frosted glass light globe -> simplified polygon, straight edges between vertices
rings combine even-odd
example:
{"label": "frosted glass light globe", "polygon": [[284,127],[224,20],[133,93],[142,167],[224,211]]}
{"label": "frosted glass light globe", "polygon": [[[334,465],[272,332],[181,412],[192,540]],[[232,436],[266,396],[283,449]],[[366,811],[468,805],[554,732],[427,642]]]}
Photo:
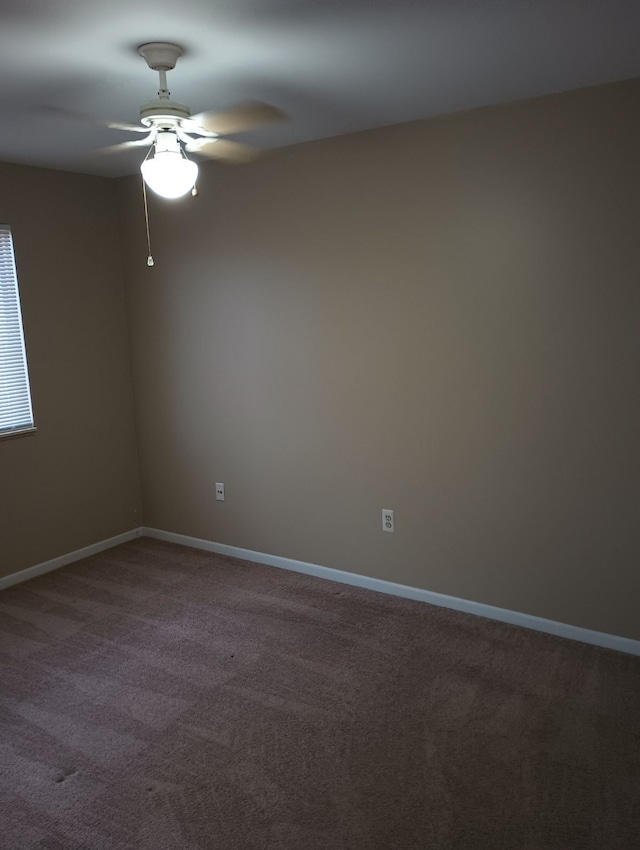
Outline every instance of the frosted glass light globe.
{"label": "frosted glass light globe", "polygon": [[144,160],[141,166],[141,171],[146,184],[156,193],[164,198],[173,199],[183,196],[192,190],[198,175],[198,167],[196,163],[183,157],[180,151],[170,150],[156,151],[154,158]]}

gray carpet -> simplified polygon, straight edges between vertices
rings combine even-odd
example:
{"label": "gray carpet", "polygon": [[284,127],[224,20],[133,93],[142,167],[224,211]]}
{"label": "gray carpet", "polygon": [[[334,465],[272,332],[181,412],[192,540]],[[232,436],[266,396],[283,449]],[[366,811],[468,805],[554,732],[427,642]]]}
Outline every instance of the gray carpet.
{"label": "gray carpet", "polygon": [[0,845],[3,850],[328,850],[494,850],[629,850],[640,846],[640,659],[413,602],[142,538],[0,593]]}

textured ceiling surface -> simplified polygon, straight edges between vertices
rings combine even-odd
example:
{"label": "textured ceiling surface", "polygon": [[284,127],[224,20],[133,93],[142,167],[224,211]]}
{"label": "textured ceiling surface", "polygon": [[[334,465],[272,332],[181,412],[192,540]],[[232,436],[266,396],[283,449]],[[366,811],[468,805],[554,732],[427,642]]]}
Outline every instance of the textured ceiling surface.
{"label": "textured ceiling surface", "polygon": [[135,50],[143,42],[159,40],[178,42],[186,52],[168,78],[172,96],[197,111],[223,109],[248,100],[264,100],[286,111],[289,121],[243,135],[243,140],[265,149],[478,107],[640,76],[640,1],[634,0],[277,0],[0,0],[0,160],[114,176],[135,172],[140,160],[140,150],[107,157],[97,149],[131,138],[127,134],[66,113],[76,113],[96,119],[137,122],[140,104],[156,97],[158,79]]}

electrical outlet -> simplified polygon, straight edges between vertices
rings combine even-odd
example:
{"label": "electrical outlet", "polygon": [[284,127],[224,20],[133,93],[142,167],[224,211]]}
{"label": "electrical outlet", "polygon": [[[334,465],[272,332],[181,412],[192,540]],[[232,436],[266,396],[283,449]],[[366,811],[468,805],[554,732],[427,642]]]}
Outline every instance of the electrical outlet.
{"label": "electrical outlet", "polygon": [[216,486],[216,494],[215,499],[221,501],[225,501],[225,487],[224,483],[216,483],[215,488]]}
{"label": "electrical outlet", "polygon": [[394,511],[389,509],[382,509],[382,530],[386,532],[395,532]]}

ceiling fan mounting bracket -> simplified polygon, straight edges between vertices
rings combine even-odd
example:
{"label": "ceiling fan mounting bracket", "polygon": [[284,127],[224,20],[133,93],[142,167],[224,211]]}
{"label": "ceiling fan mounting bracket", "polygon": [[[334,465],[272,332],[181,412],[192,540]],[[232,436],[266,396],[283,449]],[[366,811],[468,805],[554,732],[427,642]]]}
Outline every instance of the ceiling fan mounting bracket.
{"label": "ceiling fan mounting bracket", "polygon": [[157,71],[167,71],[172,70],[175,66],[179,57],[183,54],[182,48],[175,44],[163,42],[152,42],[141,45],[138,49],[138,52],[145,60],[150,68]]}

